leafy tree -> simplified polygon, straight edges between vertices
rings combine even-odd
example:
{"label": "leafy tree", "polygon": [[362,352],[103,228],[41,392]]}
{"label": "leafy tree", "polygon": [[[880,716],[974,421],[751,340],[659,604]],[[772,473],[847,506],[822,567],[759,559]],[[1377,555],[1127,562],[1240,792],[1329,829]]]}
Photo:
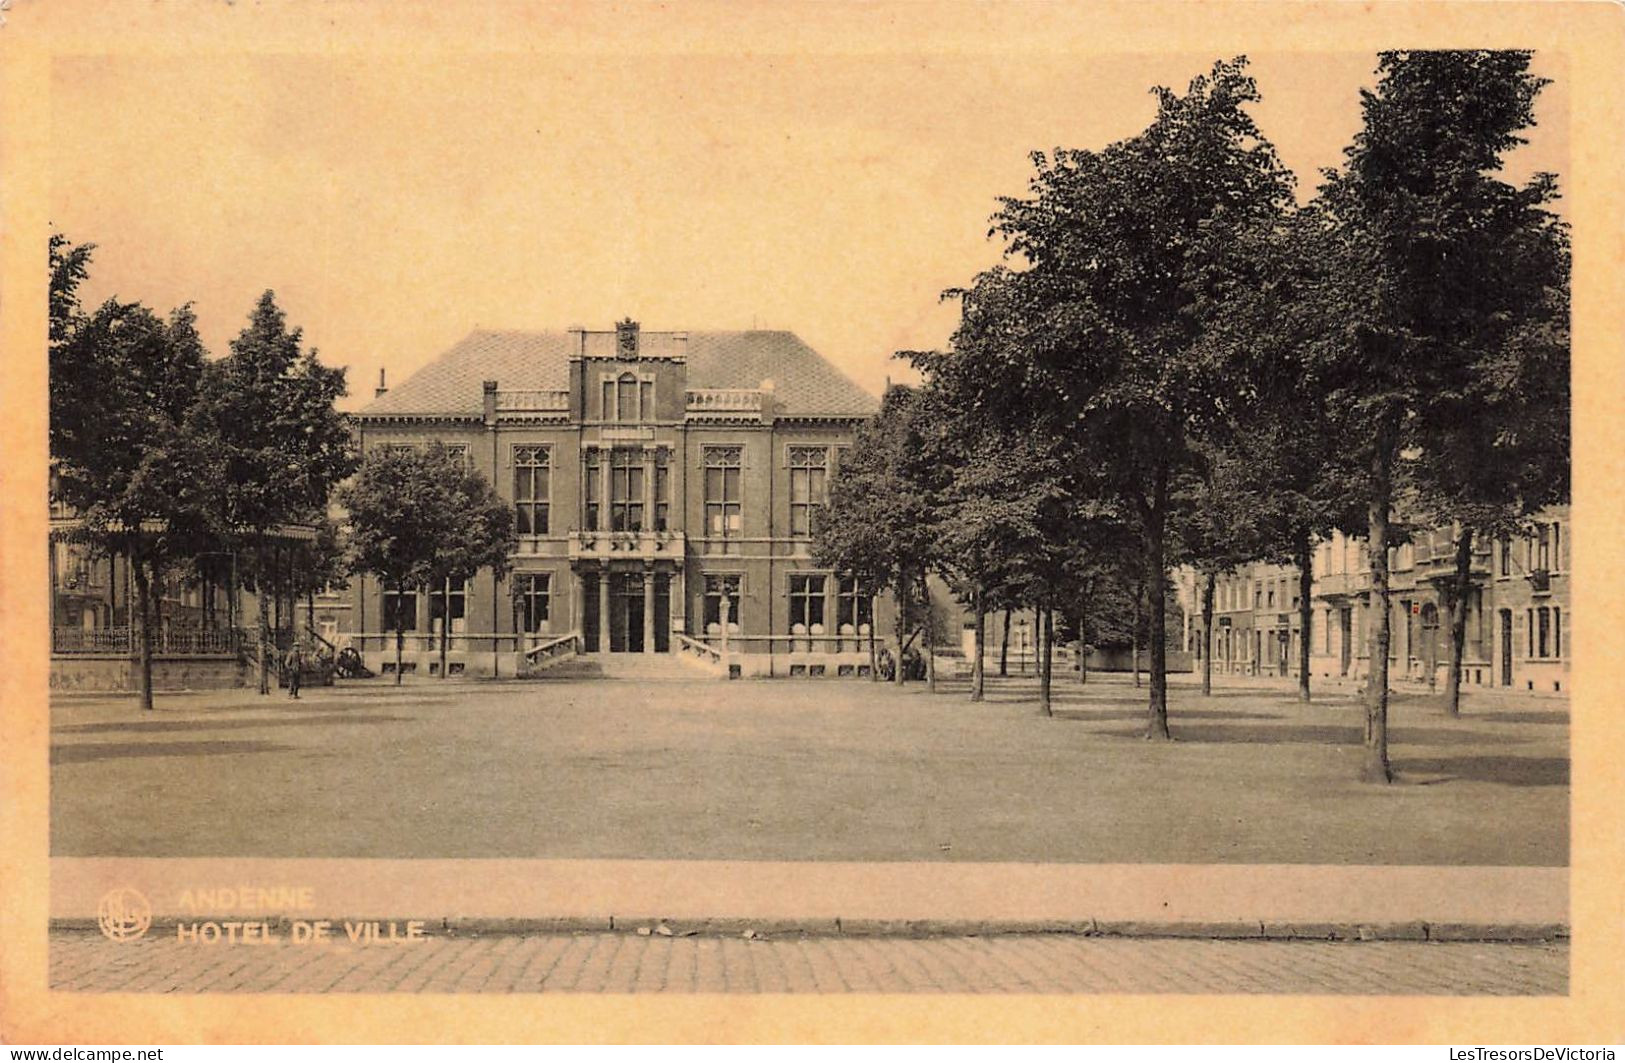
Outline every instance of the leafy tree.
{"label": "leafy tree", "polygon": [[1528,73],[1530,53],[1518,51],[1393,51],[1379,56],[1377,87],[1362,94],[1363,123],[1339,171],[1328,174],[1317,203],[1331,226],[1328,246],[1341,303],[1318,353],[1328,400],[1348,411],[1358,429],[1351,436],[1365,465],[1374,617],[1366,698],[1367,717],[1362,779],[1391,782],[1387,752],[1388,652],[1390,641],[1388,550],[1400,455],[1458,430],[1479,408],[1467,401],[1482,373],[1494,373],[1509,349],[1508,337],[1523,332],[1533,313],[1547,318],[1543,296],[1552,278],[1530,275],[1529,245],[1551,239],[1556,227],[1544,207],[1555,195],[1555,178],[1542,173],[1520,188],[1498,178],[1503,159],[1534,121],[1533,104],[1544,82]]}
{"label": "leafy tree", "polygon": [[1444,702],[1447,715],[1459,716],[1460,681],[1475,543],[1527,533],[1528,519],[1546,507],[1568,500],[1570,479],[1568,294],[1566,234],[1555,223],[1542,229],[1525,249],[1532,254],[1523,274],[1532,280],[1547,278],[1546,291],[1534,296],[1526,322],[1503,337],[1498,349],[1488,353],[1486,369],[1457,397],[1438,397],[1456,408],[1449,416],[1434,416],[1425,424],[1413,475],[1419,509],[1431,525],[1451,526],[1454,538],[1453,573],[1442,594],[1449,621],[1449,655]]}
{"label": "leafy tree", "polygon": [[985,622],[989,597],[995,588],[1009,590],[1024,583],[1028,557],[1041,548],[1045,509],[1054,502],[1053,480],[1033,476],[1032,450],[1022,446],[1029,441],[986,437],[969,445],[945,492],[937,544],[947,570],[965,589],[975,617],[975,658],[973,662],[971,700],[983,700],[985,681],[982,657],[985,647]]}
{"label": "leafy tree", "polygon": [[927,574],[937,562],[934,523],[942,469],[927,451],[928,430],[918,390],[894,385],[885,395],[877,416],[860,428],[850,454],[830,484],[829,503],[814,525],[813,553],[817,563],[857,582],[868,594],[889,588],[896,602],[895,636],[897,657],[896,683],[903,683],[902,653],[912,639],[910,633],[917,602]]}
{"label": "leafy tree", "polygon": [[333,517],[324,514],[310,516],[298,522],[312,527],[316,533],[311,540],[298,543],[292,548],[287,569],[287,591],[291,600],[303,599],[306,603],[306,627],[314,629],[313,596],[330,588],[341,588],[347,585],[348,553],[341,527]]}
{"label": "leafy tree", "polygon": [[1203,696],[1211,696],[1214,598],[1217,579],[1260,557],[1264,552],[1264,525],[1271,500],[1256,485],[1250,453],[1245,458],[1234,448],[1208,441],[1198,445],[1199,471],[1182,478],[1176,492],[1176,518],[1174,530],[1180,558],[1197,573],[1202,625],[1201,665],[1201,688]]}
{"label": "leafy tree", "polygon": [[226,476],[219,502],[229,534],[248,550],[248,577],[254,581],[259,612],[260,693],[269,693],[270,642],[268,600],[276,585],[271,578],[273,536],[279,526],[325,511],[332,489],[356,468],[348,426],[333,404],[346,393],[344,369],[323,366],[314,349],[302,350],[302,330],[290,329],[270,290],[262,295],[227,357],[210,364],[204,380],[202,412],[225,463]]}
{"label": "leafy tree", "polygon": [[1081,474],[1094,482],[1083,495],[1118,500],[1137,520],[1153,600],[1147,738],[1168,739],[1165,618],[1160,588],[1165,587],[1174,481],[1192,463],[1191,430],[1214,416],[1225,386],[1199,348],[1211,320],[1197,299],[1203,272],[1237,232],[1283,213],[1291,198],[1293,180],[1244,108],[1259,98],[1242,58],[1216,64],[1209,74],[1192,80],[1184,96],[1159,88],[1157,116],[1144,132],[1096,151],[1074,150],[1033,156],[1037,170],[1026,198],[1008,198],[994,218],[994,230],[1031,264],[1019,277],[1019,313],[1004,330],[1007,372],[1035,413],[1036,429],[1075,441]]}
{"label": "leafy tree", "polygon": [[[424,451],[405,448],[379,448],[367,452],[355,477],[340,492],[341,503],[348,512],[350,526],[351,572],[372,574],[399,602],[401,594],[415,591],[443,574],[447,548],[461,533],[458,527],[465,515],[459,490],[465,472],[440,446]],[[396,655],[396,683],[401,683],[405,622],[403,611],[397,607],[393,620]]]}
{"label": "leafy tree", "polygon": [[[491,568],[495,580],[503,579],[509,571],[511,555],[517,550],[514,509],[479,472],[465,466],[461,459],[437,442],[430,446],[429,461],[438,460],[447,467],[438,474],[444,477],[450,515],[450,531],[438,540],[430,569],[432,586],[446,587],[472,580],[481,569]],[[442,616],[439,642],[440,678],[447,677],[447,647],[450,616]],[[399,657],[396,674],[399,680]]]}
{"label": "leafy tree", "polygon": [[141,305],[109,301],[88,315],[80,314],[74,289],[86,274],[89,246],[73,247],[53,236],[51,243],[50,439],[55,492],[82,520],[78,537],[98,553],[125,556],[135,584],[139,653],[139,685],[142,708],[153,709],[152,670],[153,588],[169,567],[194,559],[209,544],[220,469],[213,441],[199,431],[194,414],[206,357],[189,307],[179,308],[165,322]]}
{"label": "leafy tree", "polygon": [[[1346,456],[1350,425],[1342,407],[1330,401],[1314,351],[1340,310],[1340,279],[1331,273],[1338,256],[1326,247],[1326,232],[1314,210],[1264,218],[1231,234],[1230,242],[1207,263],[1197,297],[1210,323],[1201,347],[1230,386],[1221,417],[1206,425],[1200,506],[1227,510],[1220,521],[1194,515],[1194,555],[1211,559],[1202,590],[1210,597],[1217,574],[1249,559],[1292,565],[1297,569],[1299,626],[1298,695],[1303,702],[1311,699],[1310,667],[1314,546],[1337,528],[1351,534],[1363,533],[1365,515],[1357,503],[1361,478]],[[1234,525],[1229,542],[1222,540],[1222,521]],[[1204,625],[1210,628],[1211,604],[1207,604]]]}

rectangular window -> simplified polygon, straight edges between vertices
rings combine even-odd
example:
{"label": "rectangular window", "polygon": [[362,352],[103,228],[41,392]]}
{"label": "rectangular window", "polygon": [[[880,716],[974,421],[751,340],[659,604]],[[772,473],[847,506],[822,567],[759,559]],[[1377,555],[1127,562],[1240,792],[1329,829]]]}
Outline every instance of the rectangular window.
{"label": "rectangular window", "polygon": [[523,631],[532,634],[545,631],[550,613],[550,574],[526,574],[519,577],[518,593]]}
{"label": "rectangular window", "polygon": [[791,575],[790,580],[790,627],[792,634],[823,634],[825,630],[825,577],[821,575]]}
{"label": "rectangular window", "polygon": [[597,530],[600,526],[600,512],[602,495],[601,466],[596,452],[588,451],[584,457],[584,503],[585,511],[583,517],[584,527],[589,530]]}
{"label": "rectangular window", "polygon": [[615,398],[615,385],[613,381],[605,379],[602,386],[601,418],[606,421],[614,420],[616,407]]}
{"label": "rectangular window", "polygon": [[643,455],[640,449],[618,448],[612,451],[611,470],[611,531],[640,532],[644,527],[644,476]]}
{"label": "rectangular window", "polygon": [[467,443],[446,443],[444,447],[446,454],[466,470],[470,465],[470,449]]}
{"label": "rectangular window", "polygon": [[1538,571],[1542,570],[1549,571],[1551,567],[1550,562],[1550,527],[1544,524],[1539,526],[1537,532],[1535,561],[1533,568]]}
{"label": "rectangular window", "polygon": [[705,534],[713,538],[737,537],[742,534],[741,482],[742,447],[738,446],[704,447],[703,457],[704,469]]}
{"label": "rectangular window", "polygon": [[1551,526],[1551,551],[1552,571],[1563,571],[1563,564],[1560,546],[1561,546],[1560,522],[1553,522]]}
{"label": "rectangular window", "polygon": [[636,423],[640,418],[638,404],[638,381],[631,373],[621,375],[617,384],[617,421],[625,423]]}
{"label": "rectangular window", "polygon": [[664,448],[657,452],[654,473],[654,528],[658,531],[665,531],[669,529],[670,475],[670,463],[669,454]]}
{"label": "rectangular window", "polygon": [[740,604],[741,576],[737,575],[706,575],[705,580],[705,590],[703,606],[703,620],[705,635],[719,635],[722,631],[723,602],[727,602],[728,629],[731,635],[741,631]]}
{"label": "rectangular window", "polygon": [[383,592],[381,618],[383,630],[391,632],[398,630],[405,632],[416,632],[418,623],[416,590],[410,589],[398,593],[389,589]]}
{"label": "rectangular window", "polygon": [[827,447],[807,446],[793,446],[789,448],[790,480],[790,528],[792,537],[811,537],[815,510],[827,504],[827,489],[829,452]]}
{"label": "rectangular window", "polygon": [[1551,625],[1551,614],[1548,608],[1542,607],[1537,610],[1538,636],[1538,650],[1537,657],[1546,658],[1550,656]]}
{"label": "rectangular window", "polygon": [[430,634],[438,636],[445,624],[449,609],[450,625],[446,632],[451,635],[462,634],[466,629],[466,583],[461,580],[454,580],[433,588],[429,592]]}
{"label": "rectangular window", "polygon": [[549,532],[550,450],[543,446],[518,446],[513,449],[514,495],[517,514],[516,527],[519,535],[545,535]]}
{"label": "rectangular window", "polygon": [[839,582],[838,587],[836,624],[838,633],[844,635],[865,635],[873,629],[873,600],[871,596],[861,593],[857,579],[846,579]]}
{"label": "rectangular window", "polygon": [[1535,630],[1535,613],[1533,609],[1526,610],[1527,627],[1526,656],[1534,658],[1536,649]]}
{"label": "rectangular window", "polygon": [[1562,658],[1562,634],[1561,609],[1555,606],[1552,610],[1552,648],[1554,657]]}
{"label": "rectangular window", "polygon": [[1500,576],[1507,576],[1511,575],[1511,542],[1509,538],[1503,538],[1499,541],[1500,551]]}
{"label": "rectangular window", "polygon": [[647,421],[654,419],[653,385],[651,381],[644,380],[639,383],[639,406],[640,420]]}

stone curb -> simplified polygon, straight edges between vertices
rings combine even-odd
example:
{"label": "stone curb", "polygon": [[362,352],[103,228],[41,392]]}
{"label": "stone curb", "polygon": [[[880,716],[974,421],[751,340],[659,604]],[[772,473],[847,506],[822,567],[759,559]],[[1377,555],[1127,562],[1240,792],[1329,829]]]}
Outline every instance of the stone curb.
{"label": "stone curb", "polygon": [[[427,937],[619,932],[646,936],[847,937],[929,938],[1055,934],[1093,937],[1281,941],[1375,941],[1529,943],[1569,941],[1570,929],[1565,924],[1515,923],[1430,923],[1419,921],[1390,923],[1260,921],[991,920],[940,920],[739,918],[665,919],[657,917],[573,917],[449,918],[421,920]],[[95,918],[53,918],[49,924],[52,931],[90,931],[98,928]],[[172,934],[177,924],[210,921],[202,917],[182,919],[166,916],[155,919],[148,933]],[[283,937],[290,921],[286,917],[248,916],[218,917],[211,921],[266,921]],[[329,920],[335,928],[344,925],[343,918]],[[349,915],[350,922],[364,921]]]}

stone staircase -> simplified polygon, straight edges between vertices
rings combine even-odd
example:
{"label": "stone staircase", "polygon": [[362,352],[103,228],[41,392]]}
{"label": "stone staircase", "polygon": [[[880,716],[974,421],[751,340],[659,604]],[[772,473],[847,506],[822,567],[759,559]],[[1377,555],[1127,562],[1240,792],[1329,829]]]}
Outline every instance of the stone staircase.
{"label": "stone staircase", "polygon": [[[582,655],[563,667],[589,666],[597,670],[594,674],[603,678],[629,680],[641,682],[673,680],[690,681],[707,678],[703,672],[687,663],[676,654],[601,653]],[[549,677],[558,674],[558,668],[548,671]]]}

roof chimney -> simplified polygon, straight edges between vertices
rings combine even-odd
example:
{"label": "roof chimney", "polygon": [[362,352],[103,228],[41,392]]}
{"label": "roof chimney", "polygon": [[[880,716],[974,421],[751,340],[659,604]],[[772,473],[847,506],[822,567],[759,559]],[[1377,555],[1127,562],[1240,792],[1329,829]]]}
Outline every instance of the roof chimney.
{"label": "roof chimney", "polygon": [[494,380],[484,380],[483,385],[483,421],[488,426],[495,425],[497,418],[497,400],[498,382]]}
{"label": "roof chimney", "polygon": [[379,380],[377,388],[375,390],[375,398],[381,397],[387,393],[388,389],[385,376],[385,369],[381,367],[379,373]]}

